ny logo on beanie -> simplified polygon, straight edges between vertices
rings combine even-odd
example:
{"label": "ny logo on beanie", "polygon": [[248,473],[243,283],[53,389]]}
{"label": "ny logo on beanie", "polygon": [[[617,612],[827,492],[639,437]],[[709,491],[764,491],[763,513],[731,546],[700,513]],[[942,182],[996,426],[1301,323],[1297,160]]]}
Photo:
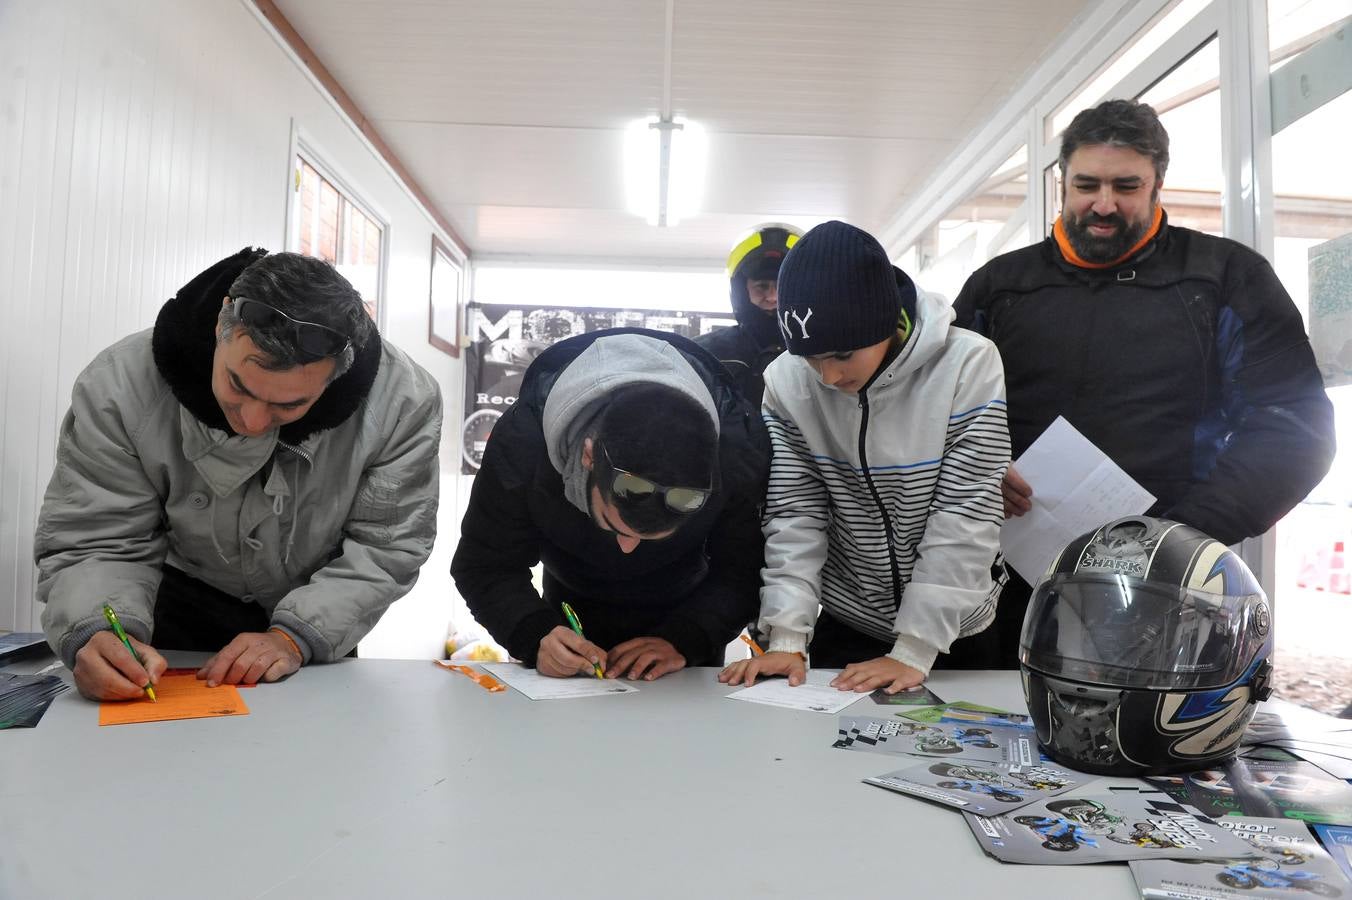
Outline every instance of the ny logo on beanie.
{"label": "ny logo on beanie", "polygon": [[904,300],[898,279],[904,279],[914,300],[914,289],[907,278],[892,266],[883,247],[869,234],[844,222],[830,221],[811,229],[788,253],[779,271],[777,318],[787,352],[799,356],[849,352],[887,340],[896,331]]}
{"label": "ny logo on beanie", "polygon": [[790,318],[797,321],[801,339],[806,340],[810,338],[807,328],[807,322],[812,318],[813,310],[808,306],[805,316],[800,316],[797,310],[783,309],[780,318],[780,327],[787,342],[794,340],[793,330],[790,325]]}

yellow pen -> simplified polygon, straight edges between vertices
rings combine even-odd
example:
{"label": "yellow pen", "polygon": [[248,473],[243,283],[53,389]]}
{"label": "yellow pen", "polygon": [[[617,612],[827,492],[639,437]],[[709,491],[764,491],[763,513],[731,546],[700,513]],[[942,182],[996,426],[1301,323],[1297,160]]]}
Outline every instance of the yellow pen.
{"label": "yellow pen", "polygon": [[[104,603],[102,608],[104,615],[116,635],[138,663],[145,667],[145,661],[138,652],[134,649],[115,612],[109,604]],[[143,688],[144,692],[153,702],[158,702],[152,685],[148,682]]]}
{"label": "yellow pen", "polygon": [[[580,622],[571,606],[567,602],[563,602],[561,606],[571,628],[578,635],[585,638]],[[599,679],[604,678],[604,672],[600,664],[594,662],[593,665],[595,677]]]}

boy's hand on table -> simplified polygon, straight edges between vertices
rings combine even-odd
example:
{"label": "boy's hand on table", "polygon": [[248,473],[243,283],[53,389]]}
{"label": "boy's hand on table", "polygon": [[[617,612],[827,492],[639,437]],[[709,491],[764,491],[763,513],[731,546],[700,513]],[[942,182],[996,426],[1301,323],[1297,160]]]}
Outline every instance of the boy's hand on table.
{"label": "boy's hand on table", "polygon": [[849,665],[829,684],[843,691],[870,692],[878,688],[884,688],[889,695],[920,684],[926,679],[923,673],[890,657],[885,656]]}
{"label": "boy's hand on table", "polygon": [[800,686],[806,679],[806,663],[804,657],[798,653],[781,651],[771,651],[750,659],[737,661],[727,666],[717,677],[720,682],[731,685],[746,684],[748,687],[754,685],[757,676],[786,675],[790,686]]}

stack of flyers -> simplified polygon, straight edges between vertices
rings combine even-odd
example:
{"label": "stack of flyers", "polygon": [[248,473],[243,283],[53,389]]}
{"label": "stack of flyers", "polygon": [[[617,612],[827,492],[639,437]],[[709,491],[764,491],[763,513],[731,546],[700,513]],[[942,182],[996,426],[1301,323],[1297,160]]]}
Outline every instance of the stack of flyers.
{"label": "stack of flyers", "polygon": [[0,729],[36,726],[53,699],[70,687],[57,675],[19,675],[0,672]]}
{"label": "stack of flyers", "polygon": [[1266,745],[1283,748],[1313,763],[1338,779],[1352,779],[1352,721],[1327,715],[1287,704],[1267,701],[1262,706],[1245,731],[1242,741],[1243,745]]}
{"label": "stack of flyers", "polygon": [[1236,815],[1297,819],[1313,823],[1352,825],[1352,787],[1308,762],[1245,758],[1237,758],[1219,768],[1207,769],[1176,776],[1157,776],[1146,779],[1155,787],[1213,817]]}
{"label": "stack of flyers", "polygon": [[944,722],[972,724],[982,726],[1014,727],[1032,731],[1033,727],[1029,716],[1015,713],[962,701],[956,701],[951,703],[941,704],[900,712],[896,714],[922,723],[929,724]]}
{"label": "stack of flyers", "polygon": [[1082,783],[1085,777],[1044,766],[1017,766],[1004,763],[973,764],[928,761],[884,775],[862,779],[866,783],[986,816],[998,815],[1068,791]]}
{"label": "stack of flyers", "polygon": [[1035,738],[1027,732],[1007,727],[979,727],[949,723],[924,724],[899,717],[881,718],[844,715],[839,717],[837,748],[922,756],[938,756],[968,761],[1003,762],[1028,766],[1040,761]]}
{"label": "stack of flyers", "polygon": [[941,704],[943,701],[923,684],[889,694],[884,688],[875,689],[869,696],[876,703],[882,705],[917,706],[927,706]]}
{"label": "stack of flyers", "polygon": [[1301,758],[1284,748],[1261,745],[1253,745],[1251,746],[1241,746],[1238,754],[1241,758],[1280,761],[1296,761]]}
{"label": "stack of flyers", "polygon": [[1352,881],[1352,828],[1320,824],[1311,826],[1328,852],[1337,863],[1349,881]]}
{"label": "stack of flyers", "polygon": [[1175,802],[1162,792],[1125,790],[1098,794],[1081,794],[1035,803],[1007,815],[988,817],[963,813],[985,852],[1005,862],[1059,865],[1160,858],[1203,859],[1252,857],[1257,854],[1251,846],[1209,818]]}
{"label": "stack of flyers", "polygon": [[1265,747],[1260,749],[1275,750],[1288,749],[1290,753],[1314,764],[1330,775],[1340,780],[1352,780],[1352,760],[1349,756],[1349,748],[1335,747],[1318,743],[1293,741],[1285,743],[1279,747]]}
{"label": "stack of flyers", "polygon": [[1305,825],[1294,820],[1238,816],[1219,821],[1259,853],[1258,857],[1209,860],[1154,860],[1130,862],[1130,869],[1144,898],[1198,898],[1202,900],[1226,900],[1242,896],[1279,900],[1301,891],[1324,897],[1339,897],[1351,888],[1336,863],[1313,839]]}
{"label": "stack of flyers", "polygon": [[1248,724],[1241,740],[1241,745],[1262,744],[1288,740],[1323,741],[1331,740],[1346,743],[1352,739],[1352,721],[1332,716],[1289,704],[1279,704],[1275,702],[1264,702]]}
{"label": "stack of flyers", "polygon": [[7,664],[26,657],[39,655],[47,651],[47,645],[45,636],[42,632],[0,633],[0,664]]}

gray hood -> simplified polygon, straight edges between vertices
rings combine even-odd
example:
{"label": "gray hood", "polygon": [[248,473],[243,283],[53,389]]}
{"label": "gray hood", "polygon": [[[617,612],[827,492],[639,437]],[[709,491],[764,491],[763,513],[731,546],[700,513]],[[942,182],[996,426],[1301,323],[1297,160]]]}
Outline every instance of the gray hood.
{"label": "gray hood", "polygon": [[583,441],[604,409],[606,396],[621,386],[636,383],[649,383],[665,385],[691,397],[707,412],[718,435],[719,419],[713,399],[705,382],[675,346],[664,341],[636,334],[621,334],[597,339],[568,365],[551,388],[545,404],[542,425],[551,464],[562,475],[566,498],[579,510],[590,515],[586,486],[588,472],[580,463]]}

